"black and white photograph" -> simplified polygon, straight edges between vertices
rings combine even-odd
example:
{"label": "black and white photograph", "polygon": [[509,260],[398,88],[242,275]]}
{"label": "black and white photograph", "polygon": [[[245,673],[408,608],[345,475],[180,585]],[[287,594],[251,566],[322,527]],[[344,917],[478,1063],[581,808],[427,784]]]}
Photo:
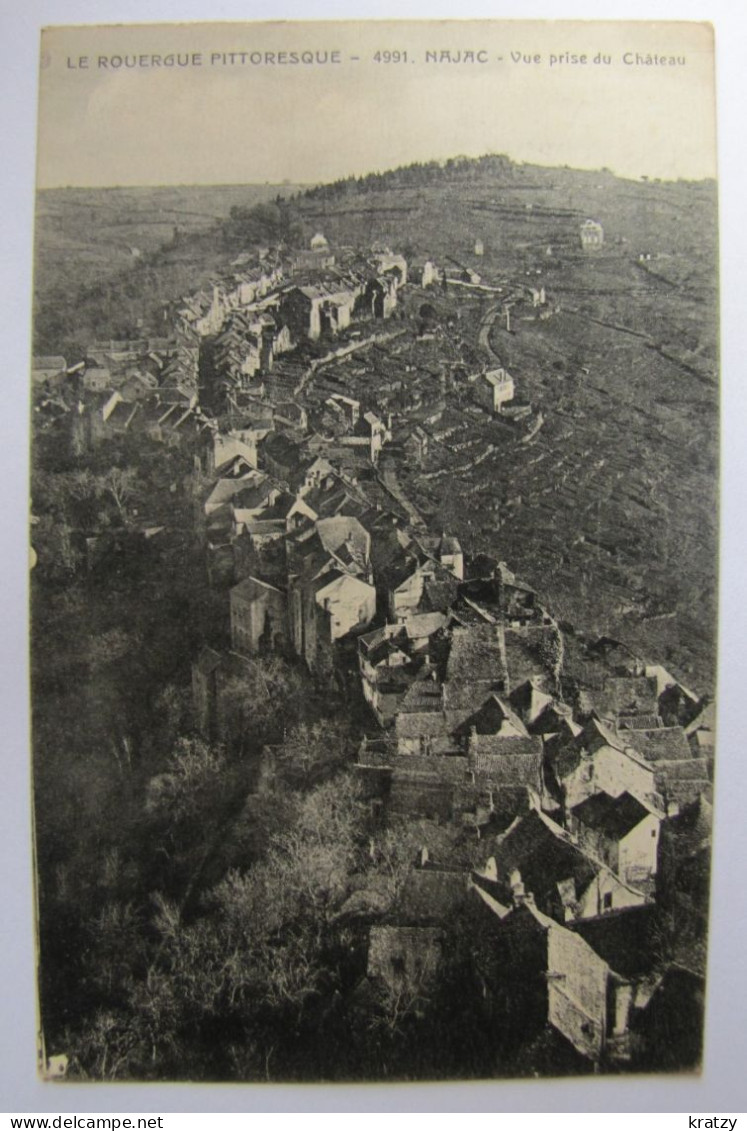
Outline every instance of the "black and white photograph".
{"label": "black and white photograph", "polygon": [[192,23],[47,27],[40,41],[34,255],[29,552],[33,829],[39,1077],[77,1083],[323,1084],[527,1080],[697,1074],[703,1068],[716,755],[720,380],[714,29],[702,22],[399,21]]}

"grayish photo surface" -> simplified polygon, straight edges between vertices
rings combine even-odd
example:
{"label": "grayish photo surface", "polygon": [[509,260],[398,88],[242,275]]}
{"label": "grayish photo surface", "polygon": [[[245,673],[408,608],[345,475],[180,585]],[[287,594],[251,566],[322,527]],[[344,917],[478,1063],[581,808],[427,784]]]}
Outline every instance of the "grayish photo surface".
{"label": "grayish photo surface", "polygon": [[310,1082],[437,1081],[698,1072],[703,1055],[714,762],[719,398],[716,151],[712,28],[702,23],[397,22],[74,26],[46,29],[41,39],[32,371],[31,642],[40,1076],[79,1081]]}

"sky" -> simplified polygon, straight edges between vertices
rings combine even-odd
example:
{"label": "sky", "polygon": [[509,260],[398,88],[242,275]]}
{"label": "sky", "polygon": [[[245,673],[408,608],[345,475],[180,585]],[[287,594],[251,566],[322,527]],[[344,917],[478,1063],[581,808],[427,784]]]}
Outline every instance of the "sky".
{"label": "sky", "polygon": [[[493,152],[531,163],[610,169],[630,177],[695,178],[715,176],[715,121],[712,32],[707,24],[486,21],[460,22],[220,23],[52,28],[42,33],[37,187],[124,185],[321,182],[419,161]],[[279,63],[280,52],[312,53],[313,63]],[[189,64],[165,66],[169,55]]]}

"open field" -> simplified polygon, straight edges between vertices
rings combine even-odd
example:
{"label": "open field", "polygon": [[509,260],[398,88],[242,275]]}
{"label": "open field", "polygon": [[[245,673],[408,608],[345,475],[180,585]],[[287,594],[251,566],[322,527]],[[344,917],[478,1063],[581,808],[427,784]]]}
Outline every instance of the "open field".
{"label": "open field", "polygon": [[297,185],[261,185],[188,186],[94,189],[71,188],[41,190],[37,196],[36,221],[36,288],[40,297],[64,283],[73,287],[99,281],[128,267],[141,256],[152,253],[175,240],[206,231],[227,217],[233,206],[245,207],[297,191]]}
{"label": "open field", "polygon": [[[547,604],[579,630],[617,634],[643,654],[660,659],[703,692],[713,692],[715,657],[718,431],[715,187],[711,184],[628,182],[606,173],[514,167],[504,178],[394,190],[321,206],[303,202],[305,216],[335,241],[352,243],[364,222],[372,238],[477,269],[486,283],[508,292],[518,284],[545,285],[554,315],[540,321],[527,306],[517,308],[508,333],[498,294],[462,291],[410,294],[410,309],[427,300],[437,308],[445,328],[439,341],[380,350],[357,375],[351,364],[323,371],[328,390],[345,391],[426,423],[435,438],[424,469],[399,469],[413,503],[459,537],[466,548],[496,552],[538,589]],[[531,402],[538,429],[533,438],[477,411],[463,388],[442,396],[438,372],[462,364],[466,370],[501,361],[514,376],[520,400]],[[577,226],[588,215],[603,223],[606,243],[600,252],[582,253]],[[484,240],[484,256],[474,255],[475,237]],[[385,392],[392,382],[406,391]]]}

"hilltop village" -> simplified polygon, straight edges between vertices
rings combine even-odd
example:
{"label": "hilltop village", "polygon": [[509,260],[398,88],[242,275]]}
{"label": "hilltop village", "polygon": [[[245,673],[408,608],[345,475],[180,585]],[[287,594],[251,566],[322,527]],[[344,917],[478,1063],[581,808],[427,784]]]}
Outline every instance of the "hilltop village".
{"label": "hilltop village", "polygon": [[[186,500],[196,542],[224,629],[222,639],[197,640],[191,657],[193,726],[206,742],[229,748],[239,745],[252,714],[240,694],[250,665],[276,656],[301,667],[332,719],[346,717],[353,737],[347,761],[374,823],[407,823],[421,840],[389,897],[372,883],[349,892],[335,914],[366,936],[365,963],[358,986],[381,986],[398,1011],[418,1013],[446,963],[448,931],[461,915],[476,923],[473,960],[491,1016],[508,1019],[524,1041],[549,1040],[562,1070],[693,1067],[700,1061],[707,927],[715,706],[650,657],[641,657],[617,639],[585,636],[558,617],[507,562],[461,542],[454,530],[441,528],[408,486],[416,473],[437,492],[444,450],[466,468],[531,441],[546,421],[523,387],[521,364],[507,365],[491,344],[490,327],[553,321],[560,301],[536,276],[497,280],[483,275],[481,237],[459,263],[385,247],[334,246],[317,230],[302,249],[259,246],[239,255],[210,285],[165,308],[162,338],[89,342],[77,365],[57,356],[33,360],[34,425],[39,436],[101,463],[116,446],[178,453],[184,472],[146,500],[137,499],[123,471],[107,480],[114,518],[107,526],[82,519],[59,550],[91,578],[137,549],[168,554],[176,505]],[[276,743],[253,753],[252,812],[290,784]],[[573,230],[579,254],[594,256],[605,246],[602,225],[589,218]],[[461,310],[478,300],[489,303],[475,337]],[[32,529],[34,567],[44,569],[44,548]]]}

